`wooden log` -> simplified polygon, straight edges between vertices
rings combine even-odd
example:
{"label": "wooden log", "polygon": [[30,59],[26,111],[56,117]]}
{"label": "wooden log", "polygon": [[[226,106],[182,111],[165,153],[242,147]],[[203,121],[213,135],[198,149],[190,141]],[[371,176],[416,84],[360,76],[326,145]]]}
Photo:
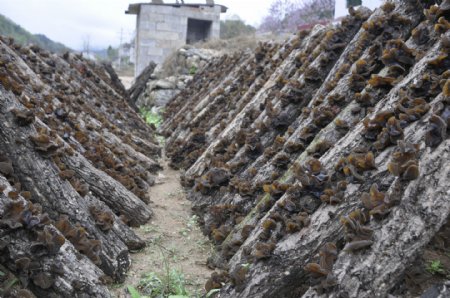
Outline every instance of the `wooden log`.
{"label": "wooden log", "polygon": [[[43,219],[42,214],[35,212],[33,222],[26,221],[26,217],[15,214],[17,222],[8,217],[12,203],[29,209],[30,204],[20,195],[15,200],[8,198],[8,193],[15,191],[6,178],[0,175],[0,184],[4,190],[0,194],[0,249],[1,253],[0,262],[16,275],[20,282],[22,288],[28,288],[38,297],[62,297],[66,296],[77,297],[87,296],[92,297],[111,297],[108,289],[102,281],[103,272],[90,261],[86,256],[80,255],[68,240],[64,240],[64,236],[50,223],[38,222],[39,217]],[[36,241],[36,234],[50,232],[59,244],[52,242],[39,242],[39,236]],[[6,291],[1,295],[9,295]],[[9,227],[13,223],[15,228]]]}
{"label": "wooden log", "polygon": [[[306,292],[309,277],[305,271],[301,270],[314,256],[326,241],[339,241],[341,225],[331,215],[336,214],[347,214],[358,204],[361,189],[376,181],[390,186],[388,193],[402,203],[390,212],[390,216],[382,222],[370,224],[375,231],[375,242],[369,250],[359,253],[340,252],[333,270],[333,276],[337,277],[338,288],[334,288],[327,296],[336,297],[342,295],[368,297],[375,296],[387,296],[399,281],[407,265],[423,248],[431,239],[443,224],[447,222],[450,210],[449,206],[443,207],[449,195],[446,184],[442,179],[449,179],[449,171],[443,164],[448,158],[448,138],[436,148],[431,150],[421,146],[420,173],[419,178],[408,183],[386,178],[382,173],[386,171],[390,150],[381,154],[376,160],[377,171],[370,176],[362,186],[352,185],[346,196],[346,204],[335,207],[321,206],[312,216],[310,226],[301,230],[298,234],[288,237],[278,244],[273,256],[281,266],[275,275],[276,284],[283,283],[281,295],[303,295],[307,297],[316,297],[320,296],[315,289],[310,289]],[[388,95],[376,105],[374,113],[394,107],[398,100],[400,90],[406,89],[430,71],[427,65],[431,58],[439,54],[441,46],[438,42],[432,46],[424,57],[413,67],[408,75],[392,89]],[[334,165],[343,152],[348,152],[353,148],[360,146],[363,125],[359,125],[342,139],[320,159],[323,165]],[[254,276],[263,276],[256,284],[252,283],[238,294],[235,289],[227,288],[227,295],[242,297],[254,295],[269,295],[281,292],[272,290],[264,291],[261,286],[266,278],[260,270],[266,266],[265,261],[256,265],[258,273]],[[405,138],[414,143],[423,144],[426,128],[419,122],[414,122],[405,129]],[[248,247],[257,242],[262,229],[258,230],[248,238],[242,247]],[[243,253],[241,249],[231,260],[231,271],[241,263]],[[302,259],[302,264],[295,262],[291,265],[283,266],[280,260],[289,259],[290,254]],[[442,94],[432,100],[431,105],[436,106],[443,101]],[[397,189],[398,184],[404,185],[400,193]],[[421,185],[433,185],[433,187],[424,189]],[[306,155],[301,155],[299,159],[305,161]],[[275,265],[269,260],[271,270]],[[440,206],[436,209],[426,206]],[[421,234],[420,239],[413,236]],[[266,216],[261,219],[260,223],[265,220]],[[321,244],[316,246],[312,242]],[[293,278],[296,282],[292,283]]]}
{"label": "wooden log", "polygon": [[[220,134],[216,140],[210,144],[206,150],[186,172],[185,177],[197,177],[203,174],[209,162],[207,157],[213,155],[214,150],[219,144],[221,139],[232,139],[234,135],[236,135],[246,118],[246,116],[251,110],[258,109],[261,104],[265,101],[271,90],[275,85],[276,79],[284,74],[291,72],[291,69],[295,67],[295,59],[301,50],[291,52],[288,58],[284,60],[280,67],[276,70],[265,84],[254,97],[252,101],[246,106]],[[325,31],[325,27],[319,25],[302,43],[302,48],[309,48],[311,43],[316,45],[317,40]]]}
{"label": "wooden log", "polygon": [[139,75],[139,76],[135,78],[133,85],[127,90],[127,94],[129,98],[128,103],[136,111],[138,111],[138,107],[136,106],[136,102],[139,97],[144,91],[146,87],[147,82],[149,81],[152,74],[156,66],[155,62],[151,62]]}
{"label": "wooden log", "polygon": [[[1,94],[2,99],[0,107],[2,114],[0,122],[1,130],[0,137],[2,141],[1,149],[5,152],[12,161],[16,174],[24,189],[30,190],[33,195],[33,201],[40,203],[45,211],[56,221],[61,215],[67,215],[71,224],[80,223],[92,237],[99,240],[103,243],[99,254],[101,261],[100,268],[107,274],[119,281],[123,279],[129,264],[127,247],[122,241],[118,233],[127,229],[121,221],[117,221],[117,225],[123,225],[114,232],[106,232],[99,229],[89,213],[90,206],[86,198],[77,193],[70,183],[61,179],[56,166],[51,160],[36,151],[30,136],[38,134],[33,126],[19,126],[11,112],[15,108],[24,109],[13,94],[2,89]],[[129,192],[124,189],[122,185],[96,169],[79,154],[67,157],[66,162],[76,167],[80,176],[85,175],[86,183],[91,183],[93,192],[110,204],[117,212],[128,213],[127,217],[131,218],[137,224],[147,221],[151,214],[146,206]],[[128,237],[133,234],[129,230],[127,242],[134,247],[144,244],[136,237]],[[139,207],[122,205],[126,199],[134,201]],[[45,127],[41,120],[36,120],[38,126]],[[17,142],[23,145],[17,147]],[[104,179],[95,181],[91,179]],[[90,175],[87,170],[91,169]]]}

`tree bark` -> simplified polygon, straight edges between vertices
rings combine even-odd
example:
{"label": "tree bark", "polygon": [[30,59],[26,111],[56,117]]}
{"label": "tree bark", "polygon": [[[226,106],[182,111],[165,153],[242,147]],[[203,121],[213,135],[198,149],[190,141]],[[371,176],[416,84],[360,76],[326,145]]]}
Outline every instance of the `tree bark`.
{"label": "tree bark", "polygon": [[132,87],[128,90],[127,89],[128,100],[128,104],[136,111],[138,111],[138,107],[136,106],[136,102],[139,96],[145,91],[146,85],[150,78],[156,66],[155,62],[151,62],[139,75],[135,80],[135,81]]}
{"label": "tree bark", "polygon": [[[208,111],[216,111],[214,106],[204,106],[196,99],[188,117],[173,116],[163,127],[171,127],[172,135],[168,146],[185,146],[185,156],[199,149],[186,143],[199,126],[207,132],[202,153],[184,175],[189,199],[194,202],[194,209],[200,216],[204,231],[217,245],[217,252],[208,263],[225,271],[221,278],[230,279],[218,297],[382,297],[397,294],[409,266],[448,220],[450,212],[449,197],[450,170],[446,164],[450,156],[448,131],[444,122],[448,119],[448,34],[437,22],[443,22],[432,8],[423,15],[416,2],[397,1],[378,8],[366,22],[367,11],[355,11],[339,25],[331,28],[316,27],[302,42],[302,46],[283,61],[273,75],[236,116],[223,128],[217,127],[217,115],[212,115],[208,122],[203,122]],[[357,208],[369,213],[367,196],[377,196],[372,186],[375,182],[384,196],[385,214],[378,216],[376,212],[361,221],[362,228],[356,232],[349,231],[352,222],[346,219]],[[419,145],[416,159],[409,162],[418,165],[418,171],[397,178],[396,162],[402,147],[397,140]],[[257,134],[262,150],[250,157],[240,136],[243,131]],[[288,121],[289,129],[279,130],[275,128],[271,108],[293,116]],[[350,165],[361,152],[373,157],[374,167],[359,164],[361,174]],[[339,200],[333,203],[326,193],[335,192],[340,180],[345,181],[346,188]],[[383,113],[389,116],[374,137],[370,136],[371,130]],[[266,92],[278,83],[280,77],[300,85],[286,84],[275,93]],[[287,106],[282,99],[296,91],[301,102]],[[423,103],[423,108],[417,109],[411,118],[403,113],[413,113],[411,106],[402,107],[413,100]],[[369,228],[374,231],[369,240],[351,241],[360,233],[365,234]],[[314,157],[320,161],[321,170],[305,167]],[[322,251],[329,241],[336,245],[337,254]],[[430,139],[438,126],[440,138],[435,145],[430,145]],[[388,125],[403,120],[398,136]],[[319,182],[322,169],[328,183],[322,190]],[[290,143],[303,145],[293,152],[287,149]],[[217,276],[212,276],[208,286],[218,286]],[[260,121],[267,123],[265,132],[258,133]],[[239,143],[237,150],[223,149],[223,143],[232,146]],[[335,265],[321,260],[331,253]],[[304,58],[300,67],[294,67],[297,55]],[[218,171],[226,171],[229,175],[225,183]],[[313,274],[319,266],[322,278],[314,278]],[[387,130],[392,135],[387,142],[382,139]],[[301,215],[306,220],[300,224],[293,222]],[[316,179],[309,177],[314,170],[320,172]],[[222,84],[223,89],[231,87],[231,82]],[[437,292],[447,293],[444,285]],[[183,128],[188,122],[192,125],[187,129]],[[312,39],[315,33],[319,40]]]}
{"label": "tree bark", "polygon": [[[148,206],[116,180],[102,171],[109,158],[112,174],[122,173],[124,166],[131,178],[140,183],[141,190],[129,187],[138,193],[148,189],[154,178],[147,170],[154,172],[159,168],[152,158],[160,154],[160,149],[153,142],[153,133],[125,102],[118,90],[110,86],[110,77],[104,69],[71,54],[65,55],[61,58],[43,51],[36,47],[23,48],[12,43],[6,43],[1,38],[0,89],[0,149],[12,164],[17,191],[24,190],[30,191],[32,203],[39,203],[52,220],[56,221],[66,215],[72,228],[80,233],[78,241],[73,233],[67,235],[80,252],[89,256],[90,266],[95,267],[94,263],[107,275],[117,282],[123,281],[130,264],[128,249],[141,249],[145,244],[122,220],[128,221],[132,225],[139,225],[148,221],[152,214]],[[100,151],[110,154],[96,161],[94,166],[84,155]],[[73,258],[71,268],[77,277],[83,273],[73,268],[77,261]],[[88,248],[82,248],[82,240],[90,243]],[[108,142],[102,141],[105,135],[109,138]],[[101,243],[97,249],[97,239]],[[84,265],[80,265],[80,270],[84,270]],[[47,138],[51,141],[38,141]]]}
{"label": "tree bark", "polygon": [[[21,227],[12,229],[5,225],[5,213],[11,203],[21,202],[24,206],[29,203],[21,196],[14,200],[7,198],[7,194],[14,190],[5,177],[0,175],[0,184],[6,187],[0,195],[0,216],[2,219],[2,224],[0,224],[1,262],[10,270],[15,273],[21,284],[20,287],[32,289],[33,293],[39,297],[111,297],[107,288],[101,281],[101,277],[105,274],[93,264],[87,257],[80,255],[67,239],[57,252],[51,254],[37,255],[31,250],[37,243],[35,236],[36,233],[43,230],[43,227],[36,226],[29,228]],[[63,235],[51,224],[44,226],[61,237]],[[43,275],[48,276],[48,284],[44,284],[40,282],[39,275]],[[32,264],[18,267],[18,260],[27,260]]]}

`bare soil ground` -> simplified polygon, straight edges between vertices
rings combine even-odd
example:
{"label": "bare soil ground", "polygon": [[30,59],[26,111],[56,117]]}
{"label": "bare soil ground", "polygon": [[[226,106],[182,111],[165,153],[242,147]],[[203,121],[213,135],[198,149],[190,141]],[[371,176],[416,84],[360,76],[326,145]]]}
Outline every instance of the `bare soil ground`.
{"label": "bare soil ground", "polygon": [[186,281],[188,291],[191,296],[195,297],[205,293],[204,286],[212,271],[206,265],[206,260],[210,254],[212,246],[208,240],[201,232],[191,211],[191,204],[186,198],[179,181],[179,172],[171,169],[164,163],[165,170],[161,172],[158,183],[151,188],[151,207],[154,213],[151,222],[135,230],[137,234],[148,242],[148,246],[144,250],[131,254],[132,265],[125,283],[121,285],[112,285],[112,292],[117,298],[130,297],[126,289],[128,285],[138,286],[142,276],[151,272],[164,275],[168,269],[174,269],[183,274]]}

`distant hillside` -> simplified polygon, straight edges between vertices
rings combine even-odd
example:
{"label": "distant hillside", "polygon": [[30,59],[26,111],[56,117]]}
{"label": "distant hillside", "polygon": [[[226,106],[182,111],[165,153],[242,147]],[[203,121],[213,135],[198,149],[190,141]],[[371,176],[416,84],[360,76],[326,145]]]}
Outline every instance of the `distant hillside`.
{"label": "distant hillside", "polygon": [[61,53],[71,49],[62,44],[51,40],[43,34],[32,34],[8,18],[0,14],[0,35],[2,35],[14,38],[17,43],[24,45],[35,44],[43,48],[52,52]]}

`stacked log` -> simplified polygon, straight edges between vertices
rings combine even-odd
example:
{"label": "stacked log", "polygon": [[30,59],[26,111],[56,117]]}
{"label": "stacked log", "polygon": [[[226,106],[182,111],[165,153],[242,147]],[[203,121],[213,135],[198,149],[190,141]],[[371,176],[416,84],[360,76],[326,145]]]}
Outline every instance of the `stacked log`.
{"label": "stacked log", "polygon": [[123,282],[130,263],[129,250],[139,249],[145,246],[145,242],[136,235],[130,226],[139,226],[151,218],[152,212],[146,204],[149,200],[148,189],[154,182],[154,174],[161,168],[156,160],[160,156],[161,150],[154,138],[154,131],[128,106],[126,94],[111,69],[84,59],[80,56],[68,53],[58,57],[37,47],[20,47],[11,39],[0,38],[0,180],[1,184],[0,203],[0,261],[3,268],[20,279],[22,290],[13,289],[0,294],[6,296],[20,295],[13,291],[31,292],[40,297],[110,297],[105,284],[111,282]]}
{"label": "stacked log", "polygon": [[156,65],[154,62],[150,62],[148,66],[144,69],[140,75],[136,77],[133,84],[130,89],[126,91],[129,97],[128,101],[129,105],[135,109],[137,112],[138,108],[136,105],[136,102],[139,96],[145,91],[147,82],[149,81],[155,69]]}
{"label": "stacked log", "polygon": [[[448,159],[450,144],[447,130],[450,118],[448,5],[446,1],[435,5],[429,1],[391,1],[372,13],[365,9],[354,10],[338,25],[316,26],[309,32],[300,34],[279,47],[267,45],[266,57],[257,54],[232,68],[225,79],[212,68],[205,69],[204,74],[218,78],[205,88],[189,85],[184,96],[175,98],[160,131],[168,136],[166,148],[172,166],[184,168],[183,182],[200,218],[204,231],[217,245],[216,254],[207,261],[217,270],[207,284],[207,289],[221,288],[220,297],[314,297],[324,295],[331,297],[384,297],[390,295],[412,295],[409,288],[402,286],[407,268],[449,220],[450,204]],[[246,70],[267,68],[267,74],[245,83]],[[449,288],[437,287],[444,294]]]}

